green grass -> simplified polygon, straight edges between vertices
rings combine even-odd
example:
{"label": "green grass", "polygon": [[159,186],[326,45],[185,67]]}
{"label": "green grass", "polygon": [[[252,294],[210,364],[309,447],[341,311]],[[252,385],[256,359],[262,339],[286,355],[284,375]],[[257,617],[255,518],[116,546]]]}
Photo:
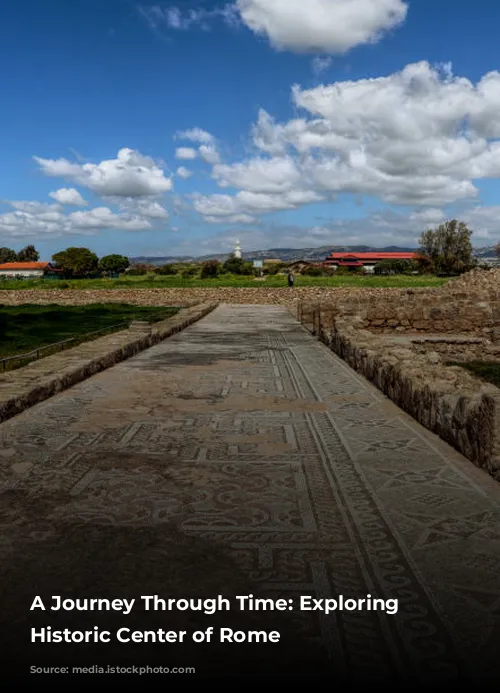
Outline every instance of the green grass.
{"label": "green grass", "polygon": [[492,362],[472,361],[474,362],[463,363],[451,362],[447,365],[459,366],[465,369],[480,379],[490,383],[500,388],[500,362]]}
{"label": "green grass", "polygon": [[[263,281],[255,281],[253,277],[232,275],[222,275],[215,279],[202,279],[198,278],[184,279],[179,276],[163,276],[151,274],[150,275],[130,277],[124,275],[118,279],[84,279],[63,281],[46,279],[16,280],[0,280],[0,290],[53,289],[122,289],[228,287],[262,287],[275,288],[287,286],[287,276],[271,275]],[[311,277],[295,275],[295,287],[352,287],[385,288],[438,287],[447,282],[447,278],[432,276],[395,275],[391,276],[361,276],[353,274],[333,277]]]}
{"label": "green grass", "polygon": [[[120,304],[95,304],[84,306],[72,306],[50,305],[42,306],[25,304],[20,306],[0,306],[0,358],[29,352],[44,346],[75,337],[81,342],[92,332],[117,325],[135,320],[153,321],[165,318],[178,312],[177,308],[146,307]],[[125,329],[126,325],[122,326],[118,329]]]}

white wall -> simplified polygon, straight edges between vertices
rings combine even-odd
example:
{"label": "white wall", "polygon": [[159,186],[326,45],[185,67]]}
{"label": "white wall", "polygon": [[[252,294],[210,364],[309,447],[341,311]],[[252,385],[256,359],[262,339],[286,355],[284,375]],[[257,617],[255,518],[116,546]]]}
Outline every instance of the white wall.
{"label": "white wall", "polygon": [[43,277],[44,275],[44,269],[38,269],[36,270],[0,270],[0,277],[12,277],[21,276],[26,278],[30,278]]}

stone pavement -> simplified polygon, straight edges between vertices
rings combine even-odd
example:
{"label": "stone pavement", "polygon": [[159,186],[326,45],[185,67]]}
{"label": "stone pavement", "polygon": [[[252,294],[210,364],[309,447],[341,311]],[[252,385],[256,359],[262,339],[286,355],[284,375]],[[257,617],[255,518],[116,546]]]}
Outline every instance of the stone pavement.
{"label": "stone pavement", "polygon": [[[220,305],[212,314],[179,334],[0,425],[0,591],[5,605],[0,626],[7,628],[12,662],[22,662],[12,648],[26,649],[26,630],[35,617],[28,611],[33,595],[116,596],[151,594],[188,597],[239,594],[292,598],[305,594],[328,597],[399,599],[398,615],[377,611],[338,611],[325,618],[318,612],[222,614],[201,617],[163,613],[148,616],[148,623],[121,617],[141,629],[155,622],[173,627],[221,625],[238,629],[262,629],[264,621],[284,633],[291,647],[277,655],[273,645],[184,648],[167,657],[171,666],[188,665],[204,650],[206,671],[219,672],[222,665],[239,673],[250,666],[309,674],[314,670],[370,680],[408,678],[418,681],[500,675],[498,648],[500,632],[500,485],[406,415],[314,338],[282,307]],[[36,662],[60,659],[63,650],[44,645]],[[101,615],[80,613],[78,623],[97,624]],[[53,625],[58,615],[42,615],[40,623]],[[145,656],[144,644],[132,653]],[[88,659],[95,664],[96,649]]]}

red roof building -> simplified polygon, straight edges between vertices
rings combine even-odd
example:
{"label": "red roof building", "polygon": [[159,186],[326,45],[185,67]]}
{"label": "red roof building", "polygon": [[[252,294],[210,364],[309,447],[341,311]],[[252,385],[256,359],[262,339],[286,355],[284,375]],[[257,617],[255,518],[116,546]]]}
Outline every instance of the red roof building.
{"label": "red roof building", "polygon": [[384,260],[415,260],[419,254],[412,252],[357,252],[353,253],[345,252],[333,252],[326,258],[325,263],[330,266],[335,267],[363,268],[368,271],[372,271],[378,263]]}
{"label": "red roof building", "polygon": [[49,262],[9,262],[0,264],[0,276],[7,277],[43,277],[47,272],[54,273],[60,272],[54,268]]}

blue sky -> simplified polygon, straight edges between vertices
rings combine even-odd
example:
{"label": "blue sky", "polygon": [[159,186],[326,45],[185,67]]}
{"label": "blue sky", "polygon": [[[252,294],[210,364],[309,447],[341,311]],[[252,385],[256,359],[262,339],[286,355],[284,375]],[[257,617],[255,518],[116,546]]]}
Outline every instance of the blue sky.
{"label": "blue sky", "polygon": [[422,231],[456,215],[471,225],[475,246],[490,245],[500,240],[500,79],[497,48],[500,5],[492,0],[413,0],[187,0],[170,3],[124,0],[26,0],[22,4],[4,0],[0,7],[3,106],[0,110],[1,166],[0,244],[17,248],[34,242],[45,259],[68,245],[84,245],[102,254],[157,255],[224,253],[240,238],[244,249],[351,244],[415,246]]}

